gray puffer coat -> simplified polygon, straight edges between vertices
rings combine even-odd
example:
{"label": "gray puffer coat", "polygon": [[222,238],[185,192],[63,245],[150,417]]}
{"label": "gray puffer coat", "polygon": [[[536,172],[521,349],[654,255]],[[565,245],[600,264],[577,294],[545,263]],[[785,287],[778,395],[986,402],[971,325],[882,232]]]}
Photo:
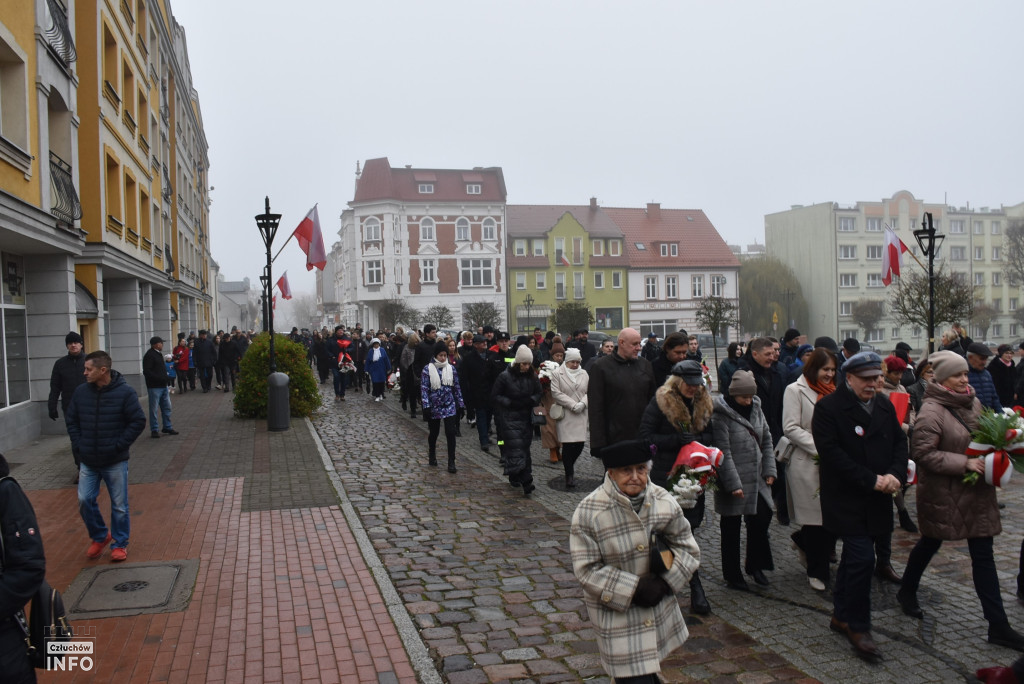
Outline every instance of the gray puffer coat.
{"label": "gray puffer coat", "polygon": [[[753,515],[757,513],[757,496],[763,497],[767,504],[774,510],[770,487],[764,479],[777,477],[771,434],[758,397],[754,395],[750,420],[744,418],[725,402],[724,396],[715,400],[713,427],[714,445],[724,452],[724,460],[718,471],[718,489],[715,493],[715,509],[721,516]],[[731,495],[736,489],[742,489],[744,494],[742,498]]]}

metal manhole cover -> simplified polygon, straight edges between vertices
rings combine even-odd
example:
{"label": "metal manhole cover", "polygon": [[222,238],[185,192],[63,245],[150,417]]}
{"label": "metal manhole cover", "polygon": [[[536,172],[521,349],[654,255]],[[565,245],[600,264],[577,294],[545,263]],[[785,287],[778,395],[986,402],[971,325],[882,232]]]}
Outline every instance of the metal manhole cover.
{"label": "metal manhole cover", "polygon": [[142,590],[149,586],[149,582],[141,580],[135,580],[121,583],[116,585],[113,587],[114,591],[123,592],[130,592]]}

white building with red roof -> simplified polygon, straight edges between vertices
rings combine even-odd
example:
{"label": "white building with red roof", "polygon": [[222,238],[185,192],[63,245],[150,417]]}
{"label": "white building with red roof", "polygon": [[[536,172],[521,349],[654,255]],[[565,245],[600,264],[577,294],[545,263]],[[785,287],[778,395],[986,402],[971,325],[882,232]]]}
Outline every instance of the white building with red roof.
{"label": "white building with red roof", "polygon": [[[674,330],[685,329],[688,333],[712,332],[698,329],[695,315],[702,299],[709,295],[723,297],[738,306],[738,272],[741,264],[702,210],[662,209],[659,203],[650,203],[644,208],[601,208],[624,233],[625,251],[629,263],[628,286],[628,318],[630,326],[640,331],[645,338],[652,331],[662,339]],[[733,330],[728,334],[729,339],[737,338],[737,331]]]}
{"label": "white building with red roof", "polygon": [[368,159],[357,177],[354,197],[341,217],[342,264],[340,271],[343,322],[347,325],[362,324],[365,329],[380,327],[379,308],[388,301],[401,300],[422,312],[435,305],[444,304],[453,312],[455,328],[463,329],[463,308],[470,303],[491,302],[502,314],[502,321],[507,321],[505,288],[506,188],[501,168],[446,169],[392,168],[387,158]]}

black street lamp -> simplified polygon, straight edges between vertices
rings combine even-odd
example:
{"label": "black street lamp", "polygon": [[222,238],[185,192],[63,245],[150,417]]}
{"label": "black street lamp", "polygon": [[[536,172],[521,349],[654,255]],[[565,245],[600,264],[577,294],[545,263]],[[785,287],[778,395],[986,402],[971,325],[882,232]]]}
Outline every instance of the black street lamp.
{"label": "black street lamp", "polygon": [[[532,306],[536,300],[529,293],[524,300],[524,304],[527,310],[527,327],[531,326],[531,320]],[[520,333],[524,330],[522,323],[520,323]]]}
{"label": "black street lamp", "polygon": [[274,340],[272,296],[272,246],[278,227],[281,218],[281,214],[274,214],[270,213],[269,197],[265,197],[265,213],[255,217],[261,236],[266,246],[267,260],[265,275],[260,278],[264,286],[265,310],[267,314],[265,324],[270,334],[269,353],[270,373],[276,372],[276,364]]}
{"label": "black street lamp", "polygon": [[262,327],[264,332],[268,332],[268,309],[269,301],[266,294],[269,292],[269,278],[266,274],[266,270],[264,267],[264,274],[259,277],[263,288],[261,295],[260,294],[262,317]]}
{"label": "black street lamp", "polygon": [[922,218],[922,228],[912,231],[924,255],[928,256],[929,302],[928,335],[928,353],[931,354],[934,350],[935,334],[934,336],[935,324],[934,289],[935,284],[934,275],[934,262],[935,256],[945,235],[937,234],[933,222],[933,215],[928,211]]}

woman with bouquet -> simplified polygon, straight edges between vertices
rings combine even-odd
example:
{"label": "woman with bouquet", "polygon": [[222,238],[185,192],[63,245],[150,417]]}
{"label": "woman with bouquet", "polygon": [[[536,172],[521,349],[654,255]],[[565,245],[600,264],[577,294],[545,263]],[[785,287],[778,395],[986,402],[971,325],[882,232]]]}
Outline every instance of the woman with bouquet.
{"label": "woman with bouquet", "polygon": [[[645,410],[640,427],[641,439],[653,444],[656,449],[650,474],[650,481],[659,486],[671,490],[667,483],[680,449],[695,441],[707,446],[712,445],[712,429],[713,403],[704,383],[702,368],[698,362],[690,360],[676,362],[664,383],[657,391]],[[690,581],[691,610],[697,614],[709,614],[711,609],[696,571]],[[705,497],[702,491],[692,508],[684,508],[683,512],[694,531],[700,527],[704,516]]]}
{"label": "woman with bouquet", "polygon": [[802,369],[802,375],[786,388],[783,407],[783,423],[784,435],[793,447],[789,451],[786,486],[790,520],[800,528],[790,537],[806,558],[807,577],[811,587],[817,591],[825,591],[830,579],[829,556],[835,545],[835,538],[823,527],[820,500],[818,492],[820,485],[817,452],[811,430],[815,406],[819,400],[835,392],[836,358],[824,348],[815,348]]}
{"label": "woman with bouquet", "polygon": [[724,454],[724,460],[718,471],[718,489],[715,493],[715,507],[720,516],[722,568],[724,578],[730,588],[747,591],[749,587],[740,570],[740,518],[745,522],[747,533],[745,571],[760,586],[770,584],[763,571],[774,569],[768,533],[773,513],[771,485],[775,482],[776,468],[771,434],[757,395],[757,386],[751,371],[739,370],[733,374],[728,397],[721,397],[715,402],[714,443]]}
{"label": "woman with bouquet", "polygon": [[917,598],[917,590],[924,571],[944,540],[967,540],[972,563],[973,581],[987,621],[989,642],[1024,652],[1024,637],[1010,627],[1002,601],[993,553],[993,538],[1002,531],[995,488],[980,478],[973,484],[965,482],[965,475],[972,473],[984,475],[985,459],[968,457],[965,453],[972,440],[994,443],[1003,439],[1003,434],[988,436],[977,434],[981,405],[968,382],[968,364],[962,356],[951,351],[940,351],[929,356],[935,375],[935,382],[927,385],[921,410],[917,417],[911,441],[911,453],[918,466],[917,508],[922,537],[911,552],[897,598],[905,614],[920,619],[924,615]]}

